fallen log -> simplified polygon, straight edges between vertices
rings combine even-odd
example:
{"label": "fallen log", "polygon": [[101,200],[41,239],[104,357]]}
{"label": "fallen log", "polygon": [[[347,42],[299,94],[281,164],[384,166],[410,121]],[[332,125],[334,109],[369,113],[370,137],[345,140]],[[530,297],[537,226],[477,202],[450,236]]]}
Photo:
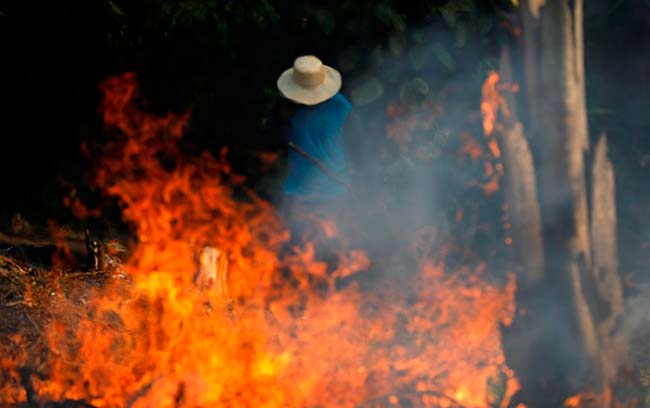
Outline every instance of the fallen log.
{"label": "fallen log", "polygon": [[[34,237],[15,235],[10,235],[0,232],[0,245],[15,247],[32,247],[36,248],[55,247],[68,247],[72,252],[82,254],[86,252],[87,238],[82,234],[76,234],[68,236],[63,239],[58,241],[48,237]],[[126,253],[126,245],[117,240],[108,240],[106,241],[98,241],[100,245],[104,246],[111,253]]]}
{"label": "fallen log", "polygon": [[63,250],[78,260],[83,270],[88,271],[98,272],[118,266],[120,263],[119,259],[125,256],[127,251],[125,245],[117,240],[97,240],[92,238],[90,233],[87,229],[83,235],[75,232],[64,234],[59,233],[56,238],[39,235],[9,235],[0,231],[0,245],[5,261],[0,261],[0,266],[10,261],[17,265],[16,260],[20,260],[33,266],[44,265],[50,265],[54,252]]}

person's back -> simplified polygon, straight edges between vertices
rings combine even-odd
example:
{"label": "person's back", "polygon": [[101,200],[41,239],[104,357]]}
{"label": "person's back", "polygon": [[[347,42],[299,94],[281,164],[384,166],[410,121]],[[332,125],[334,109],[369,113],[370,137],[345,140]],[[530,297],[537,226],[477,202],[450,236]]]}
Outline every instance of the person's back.
{"label": "person's back", "polygon": [[[348,167],[348,158],[343,145],[342,126],[351,108],[350,102],[338,92],[334,97],[322,103],[312,106],[299,106],[289,121],[290,126],[288,140],[304,152],[290,150],[288,157],[288,174],[285,184],[285,194],[292,198],[296,198],[308,202],[316,203],[335,199],[346,192],[346,186],[340,181],[349,182]],[[334,174],[324,173],[325,168]],[[338,177],[335,181],[332,176]]]}

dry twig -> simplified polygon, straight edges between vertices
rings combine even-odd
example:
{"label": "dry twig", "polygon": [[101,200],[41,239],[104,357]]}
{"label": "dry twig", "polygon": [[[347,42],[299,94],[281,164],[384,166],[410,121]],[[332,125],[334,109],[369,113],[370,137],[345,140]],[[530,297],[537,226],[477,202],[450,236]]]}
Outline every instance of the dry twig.
{"label": "dry twig", "polygon": [[28,273],[24,268],[11,258],[1,255],[0,256],[0,273],[2,273],[3,269],[3,267],[2,269],[3,264],[9,265],[10,267],[18,272],[22,275],[27,275]]}

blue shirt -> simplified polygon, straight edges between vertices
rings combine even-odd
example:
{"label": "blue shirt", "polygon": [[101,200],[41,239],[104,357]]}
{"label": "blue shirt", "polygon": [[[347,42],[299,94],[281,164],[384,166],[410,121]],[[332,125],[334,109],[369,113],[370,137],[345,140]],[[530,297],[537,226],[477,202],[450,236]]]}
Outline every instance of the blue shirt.
{"label": "blue shirt", "polygon": [[[327,167],[345,181],[349,181],[348,166],[348,159],[342,142],[342,126],[351,108],[350,102],[338,92],[334,97],[322,103],[312,106],[300,105],[290,120],[289,140]],[[326,174],[311,161],[290,148],[288,156],[288,176],[285,182],[284,190],[286,195],[302,199],[303,201],[322,202],[338,197],[346,191],[345,187]]]}

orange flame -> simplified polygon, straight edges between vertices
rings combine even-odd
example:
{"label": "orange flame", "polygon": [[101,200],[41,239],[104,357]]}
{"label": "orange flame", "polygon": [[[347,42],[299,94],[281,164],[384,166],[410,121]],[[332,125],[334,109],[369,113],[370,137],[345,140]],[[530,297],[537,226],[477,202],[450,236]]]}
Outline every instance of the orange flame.
{"label": "orange flame", "polygon": [[[44,330],[50,349],[46,373],[32,376],[33,387],[40,401],[83,400],[97,407],[341,407],[403,405],[434,407],[505,407],[518,386],[512,372],[506,367],[501,349],[499,325],[510,325],[514,312],[514,278],[502,288],[485,280],[483,266],[452,271],[431,259],[421,260],[422,270],[404,292],[388,288],[378,293],[363,292],[355,283],[338,289],[335,280],[366,270],[372,261],[361,251],[341,251],[333,272],[315,256],[314,242],[288,250],[282,249],[290,237],[271,206],[244,187],[225,160],[225,149],[217,159],[206,152],[197,158],[182,157],[177,148],[188,114],[157,117],[141,110],[135,101],[138,94],[136,76],[129,74],[104,81],[102,115],[108,127],[117,134],[100,160],[96,182],[107,194],[117,197],[123,205],[123,214],[138,237],[124,271],[134,280],[114,280],[91,293],[87,305],[80,309],[69,302]],[[224,283],[198,291],[193,279],[204,247],[216,248],[216,255],[226,254]],[[16,370],[33,356],[16,352],[0,361],[9,378],[0,388],[0,400],[11,403],[25,402]],[[491,392],[489,384],[502,378],[502,392]],[[325,221],[321,227],[334,235],[336,227]],[[78,318],[70,319],[70,310],[78,311]],[[235,188],[245,195],[235,200]],[[223,304],[224,292],[231,301]]]}
{"label": "orange flame", "polygon": [[502,102],[502,98],[496,89],[496,85],[499,80],[499,76],[497,72],[491,71],[488,76],[482,87],[482,94],[481,111],[483,119],[483,128],[485,136],[490,136],[493,132],[496,119],[497,110]]}
{"label": "orange flame", "polygon": [[563,406],[567,408],[576,408],[582,406],[583,403],[593,402],[598,400],[598,396],[594,393],[582,393],[570,397],[565,400]]}
{"label": "orange flame", "polygon": [[502,163],[498,162],[501,158],[501,151],[497,139],[492,137],[495,131],[502,131],[497,120],[499,111],[503,117],[508,118],[511,116],[506,100],[499,91],[503,90],[514,93],[518,92],[519,88],[517,84],[499,84],[500,78],[498,73],[494,71],[490,71],[482,86],[482,98],[480,107],[481,111],[483,132],[487,140],[487,146],[493,159],[497,161],[494,166],[497,170],[496,172],[491,171],[486,175],[490,177],[489,181],[483,184],[484,193],[488,196],[494,194],[499,188],[499,179],[503,172],[503,167]]}
{"label": "orange flame", "polygon": [[490,71],[482,87],[482,93],[481,112],[483,120],[483,128],[485,136],[490,137],[495,129],[497,114],[500,110],[505,117],[509,117],[510,113],[504,97],[500,93],[501,88],[508,88],[512,92],[517,92],[518,88],[516,84],[512,86],[508,86],[507,84],[498,85],[500,78],[498,73],[494,71]]}

